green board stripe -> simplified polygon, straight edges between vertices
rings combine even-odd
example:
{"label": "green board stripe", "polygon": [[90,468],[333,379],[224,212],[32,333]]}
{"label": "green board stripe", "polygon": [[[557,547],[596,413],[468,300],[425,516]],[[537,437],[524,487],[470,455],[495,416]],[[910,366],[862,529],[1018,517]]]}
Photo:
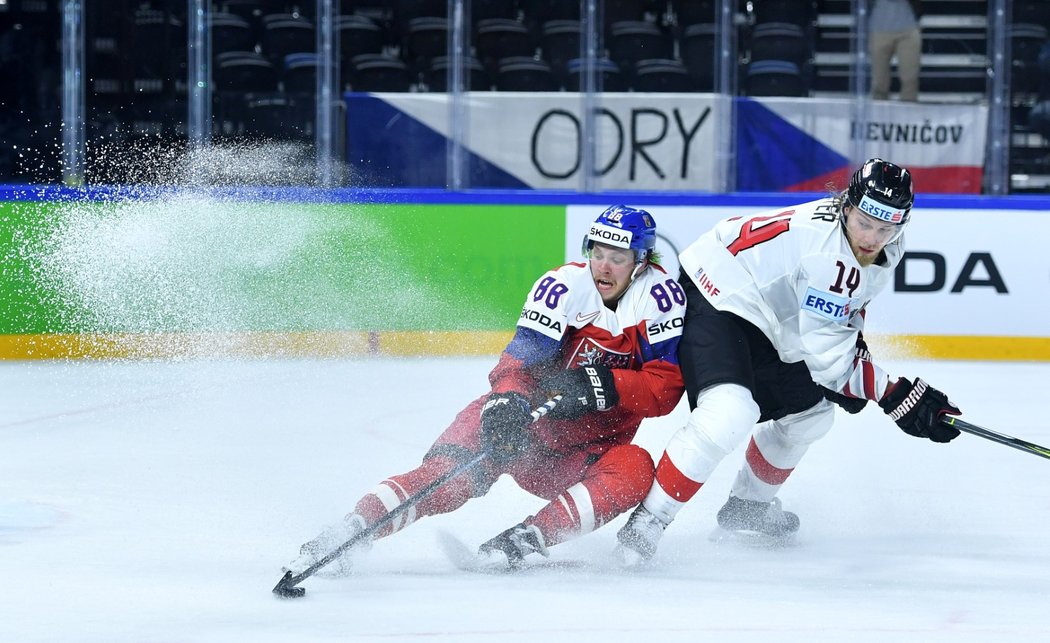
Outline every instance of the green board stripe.
{"label": "green board stripe", "polygon": [[564,261],[565,207],[540,205],[388,204],[314,204],[225,202],[174,193],[161,199],[107,203],[0,202],[0,249],[5,265],[0,277],[0,334],[154,334],[171,333],[474,330],[496,331],[512,329],[526,292],[538,275]]}

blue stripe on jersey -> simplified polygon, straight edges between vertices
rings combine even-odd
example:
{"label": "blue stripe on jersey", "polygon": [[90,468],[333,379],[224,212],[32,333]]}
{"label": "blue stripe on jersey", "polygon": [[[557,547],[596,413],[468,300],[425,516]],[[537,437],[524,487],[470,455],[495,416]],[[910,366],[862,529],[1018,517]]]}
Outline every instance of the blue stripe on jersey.
{"label": "blue stripe on jersey", "polygon": [[518,326],[514,336],[505,351],[515,358],[521,360],[527,368],[538,363],[547,362],[554,358],[562,343],[550,337],[531,329]]}
{"label": "blue stripe on jersey", "polygon": [[659,359],[661,359],[675,365],[679,365],[678,356],[678,348],[680,336],[662,341],[654,345],[650,345],[644,338],[640,336],[638,349],[643,363]]}

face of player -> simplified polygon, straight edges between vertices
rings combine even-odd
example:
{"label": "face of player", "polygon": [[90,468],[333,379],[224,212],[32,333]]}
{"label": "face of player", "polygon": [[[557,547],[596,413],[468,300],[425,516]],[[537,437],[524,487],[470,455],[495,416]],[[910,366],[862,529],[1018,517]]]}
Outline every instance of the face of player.
{"label": "face of player", "polygon": [[861,266],[867,266],[874,263],[885,246],[898,237],[901,232],[901,226],[881,221],[864,213],[850,205],[846,205],[844,209],[846,235],[853,253]]}
{"label": "face of player", "polygon": [[633,250],[617,248],[599,243],[595,243],[591,250],[589,264],[592,276],[596,287],[606,305],[615,304],[630,284],[631,276],[635,268]]}

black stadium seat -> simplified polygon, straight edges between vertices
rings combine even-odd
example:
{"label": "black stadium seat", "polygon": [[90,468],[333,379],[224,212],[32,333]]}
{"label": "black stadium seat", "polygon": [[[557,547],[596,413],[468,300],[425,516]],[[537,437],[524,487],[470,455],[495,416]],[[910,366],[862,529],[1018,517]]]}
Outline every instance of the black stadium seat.
{"label": "black stadium seat", "polygon": [[252,52],[228,52],[216,56],[213,72],[217,90],[229,92],[266,92],[275,91],[277,87],[278,73],[273,63],[260,54]]}
{"label": "black stadium seat", "polygon": [[282,67],[282,81],[285,91],[291,93],[308,94],[313,95],[316,91],[316,87],[318,64],[318,55],[313,53],[299,53],[286,55]]}
{"label": "black stadium seat", "polygon": [[351,65],[350,82],[352,91],[361,92],[405,92],[410,90],[413,80],[408,67],[404,62],[393,58],[380,55],[370,55],[366,54],[354,58]]}
{"label": "black stadium seat", "polygon": [[753,62],[748,67],[746,73],[746,87],[748,96],[792,96],[796,97],[809,95],[800,67],[792,61],[776,60],[762,60]]}
{"label": "black stadium seat", "polygon": [[810,45],[805,36],[802,28],[795,24],[779,22],[769,22],[755,25],[750,38],[750,57],[751,61],[768,60],[789,60],[801,66],[810,58]]}
{"label": "black stadium seat", "polygon": [[316,39],[314,22],[296,14],[271,14],[262,17],[262,32],[261,41],[263,53],[275,61],[283,61],[284,57],[290,54],[316,52]]}
{"label": "black stadium seat", "polygon": [[648,59],[637,61],[634,72],[633,89],[637,92],[690,92],[695,91],[695,87],[685,67],[681,61],[672,59]]}
{"label": "black stadium seat", "polygon": [[495,87],[500,91],[554,91],[558,89],[551,67],[546,62],[524,57],[512,57],[499,61]]}
{"label": "black stadium seat", "polygon": [[[485,69],[479,60],[473,57],[464,57],[464,82],[468,85],[464,88],[469,91],[491,91],[491,82]],[[433,92],[448,92],[448,76],[450,60],[447,56],[440,56],[433,59],[425,75],[428,88]]]}
{"label": "black stadium seat", "polygon": [[335,28],[339,35],[339,48],[341,60],[345,63],[357,55],[367,53],[382,53],[385,42],[385,38],[382,28],[371,18],[359,15],[341,15],[335,19]]}
{"label": "black stadium seat", "polygon": [[[625,79],[618,65],[609,59],[603,58],[595,61],[597,77],[598,89],[604,92],[622,92],[628,89]],[[567,62],[563,83],[564,88],[568,91],[582,91],[583,85],[584,61],[578,57]]]}
{"label": "black stadium seat", "polygon": [[636,62],[643,59],[654,59],[661,58],[668,59],[673,57],[673,40],[653,23],[633,21],[616,22],[611,26],[608,44],[610,58],[623,68],[633,68]]}
{"label": "black stadium seat", "polygon": [[697,91],[713,92],[715,80],[717,25],[710,23],[697,23],[688,26],[683,29],[679,47],[682,60],[694,82]]}
{"label": "black stadium seat", "polygon": [[253,51],[257,43],[256,35],[247,19],[233,14],[217,12],[209,15],[209,22],[211,30],[212,50],[213,56],[223,53],[237,51],[241,52]]}
{"label": "black stadium seat", "polygon": [[447,19],[442,17],[421,17],[409,20],[402,42],[402,48],[403,58],[417,69],[422,70],[429,67],[429,61],[436,57],[446,55],[448,51],[448,44],[449,24]]}
{"label": "black stadium seat", "polygon": [[542,24],[540,44],[543,59],[548,62],[557,73],[564,73],[569,61],[580,57],[581,33],[581,23],[577,20],[552,20]]}
{"label": "black stadium seat", "polygon": [[494,63],[500,59],[519,56],[530,57],[535,54],[535,46],[528,30],[524,24],[515,20],[501,19],[488,19],[479,22],[473,41],[474,47],[478,57],[483,63]]}

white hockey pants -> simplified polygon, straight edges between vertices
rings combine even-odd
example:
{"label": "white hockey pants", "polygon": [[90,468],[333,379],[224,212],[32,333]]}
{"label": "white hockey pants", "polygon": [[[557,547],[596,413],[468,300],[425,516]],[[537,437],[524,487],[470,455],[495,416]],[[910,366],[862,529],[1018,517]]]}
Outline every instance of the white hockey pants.
{"label": "white hockey pants", "polygon": [[804,411],[763,423],[757,427],[745,453],[745,461],[737,476],[731,494],[744,499],[768,502],[776,495],[780,487],[800,461],[812,443],[827,434],[834,421],[834,405],[826,400],[822,401]]}

